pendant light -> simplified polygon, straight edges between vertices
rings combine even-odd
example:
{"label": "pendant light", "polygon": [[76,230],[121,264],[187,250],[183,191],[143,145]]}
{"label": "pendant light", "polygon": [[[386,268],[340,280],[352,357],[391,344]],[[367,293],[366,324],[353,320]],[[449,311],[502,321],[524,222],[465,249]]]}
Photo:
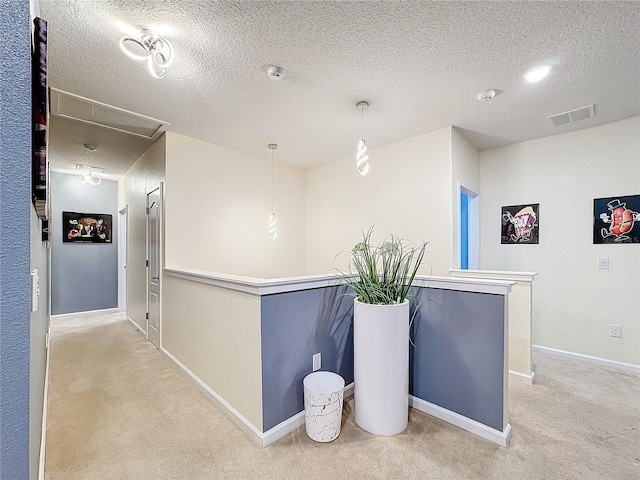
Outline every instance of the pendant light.
{"label": "pendant light", "polygon": [[268,144],[268,147],[271,151],[271,213],[269,217],[268,224],[268,234],[271,239],[276,239],[277,235],[276,215],[273,207],[274,203],[273,198],[273,183],[274,161],[274,151],[278,148],[277,144]]}
{"label": "pendant light", "polygon": [[368,163],[369,157],[367,154],[367,149],[366,142],[364,138],[364,111],[368,109],[369,105],[368,101],[360,101],[356,104],[356,108],[362,112],[362,133],[360,141],[358,142],[357,149],[356,160],[357,158],[357,169],[359,173],[363,176],[367,174],[369,170],[369,165]]}

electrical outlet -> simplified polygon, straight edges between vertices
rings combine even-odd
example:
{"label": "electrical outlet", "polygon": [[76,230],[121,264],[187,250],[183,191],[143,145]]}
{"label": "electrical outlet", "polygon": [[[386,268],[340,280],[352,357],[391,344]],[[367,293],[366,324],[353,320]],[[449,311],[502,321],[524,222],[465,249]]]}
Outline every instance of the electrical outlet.
{"label": "electrical outlet", "polygon": [[610,335],[611,337],[622,338],[621,327],[620,325],[616,325],[610,324]]}
{"label": "electrical outlet", "polygon": [[609,258],[607,257],[598,257],[597,262],[597,268],[599,269],[608,270],[609,268]]}
{"label": "electrical outlet", "polygon": [[321,367],[321,353],[316,353],[318,354],[313,355],[313,371],[316,371],[320,369]]}

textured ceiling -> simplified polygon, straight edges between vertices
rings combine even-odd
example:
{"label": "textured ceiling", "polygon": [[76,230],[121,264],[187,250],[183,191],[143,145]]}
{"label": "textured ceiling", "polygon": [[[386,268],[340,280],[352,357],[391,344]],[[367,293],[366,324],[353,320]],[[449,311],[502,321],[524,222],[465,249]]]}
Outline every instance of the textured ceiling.
{"label": "textured ceiling", "polygon": [[[640,2],[545,2],[309,1],[218,1],[41,0],[41,16],[49,21],[49,86],[172,123],[168,130],[268,158],[267,143],[279,143],[276,160],[305,168],[354,154],[361,127],[361,115],[354,105],[360,99],[372,103],[363,120],[368,145],[373,148],[449,125],[458,126],[479,149],[488,148],[592,126],[640,114]],[[173,43],[176,58],[164,79],[151,78],[144,66],[124,56],[117,45],[120,37],[143,28],[155,29]],[[74,125],[54,119],[52,126],[52,167],[65,156],[54,152],[72,148]],[[597,117],[561,127],[551,127],[544,117],[594,103]],[[521,74],[538,63],[551,63],[555,66],[549,78],[539,84],[527,85]],[[287,73],[281,81],[269,80],[266,71],[271,64],[281,65]],[[475,94],[490,88],[499,92],[491,102],[480,103]],[[140,155],[132,152],[131,164]]]}

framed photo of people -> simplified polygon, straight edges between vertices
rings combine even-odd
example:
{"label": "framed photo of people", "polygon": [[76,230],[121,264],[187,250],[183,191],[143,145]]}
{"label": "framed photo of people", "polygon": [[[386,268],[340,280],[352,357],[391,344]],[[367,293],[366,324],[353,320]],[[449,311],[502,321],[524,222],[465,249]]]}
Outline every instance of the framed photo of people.
{"label": "framed photo of people", "polygon": [[62,228],[63,242],[68,243],[112,243],[112,214],[81,213],[63,211]]}

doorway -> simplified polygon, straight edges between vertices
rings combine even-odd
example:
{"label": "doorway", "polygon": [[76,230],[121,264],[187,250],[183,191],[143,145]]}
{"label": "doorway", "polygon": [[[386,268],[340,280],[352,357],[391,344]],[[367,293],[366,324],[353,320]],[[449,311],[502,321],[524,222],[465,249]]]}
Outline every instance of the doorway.
{"label": "doorway", "polygon": [[466,187],[460,185],[459,190],[459,216],[460,220],[459,231],[459,264],[458,268],[476,270],[480,268],[479,255],[479,195]]}
{"label": "doorway", "polygon": [[147,226],[147,324],[147,339],[158,348],[161,344],[161,301],[162,241],[162,182],[147,194],[146,222]]}

